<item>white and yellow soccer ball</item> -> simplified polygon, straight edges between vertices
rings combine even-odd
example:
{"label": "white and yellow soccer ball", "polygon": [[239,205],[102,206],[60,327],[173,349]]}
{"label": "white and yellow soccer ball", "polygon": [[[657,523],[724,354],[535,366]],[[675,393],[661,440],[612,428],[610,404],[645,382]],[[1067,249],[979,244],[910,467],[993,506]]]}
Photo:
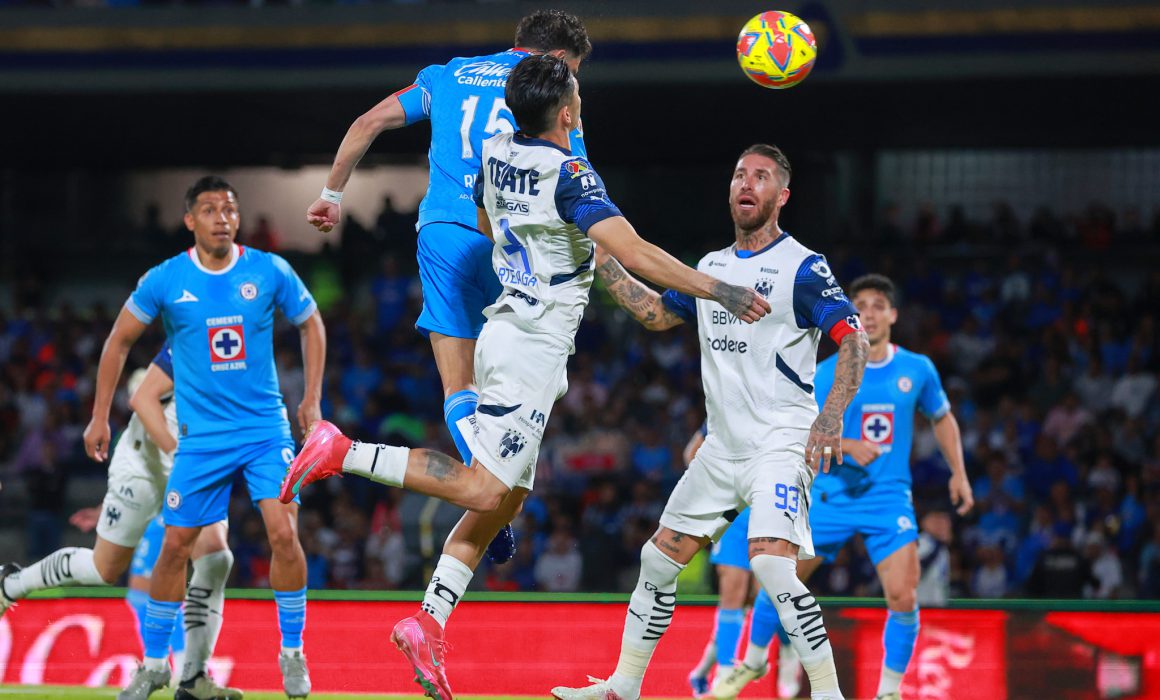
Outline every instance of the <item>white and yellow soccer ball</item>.
{"label": "white and yellow soccer ball", "polygon": [[744,73],[754,82],[764,87],[776,89],[785,89],[798,84],[808,76],[814,65],[817,53],[816,40],[810,27],[795,15],[782,11],[767,11],[753,17],[744,26],[739,35],[736,50],[738,61]]}

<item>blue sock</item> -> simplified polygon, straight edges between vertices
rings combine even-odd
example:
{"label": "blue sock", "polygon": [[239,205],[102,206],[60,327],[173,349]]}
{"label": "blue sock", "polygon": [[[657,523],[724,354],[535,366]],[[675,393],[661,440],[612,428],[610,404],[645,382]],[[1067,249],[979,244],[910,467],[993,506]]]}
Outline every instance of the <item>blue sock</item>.
{"label": "blue sock", "polygon": [[149,596],[147,601],[145,619],[142,632],[145,650],[145,657],[155,659],[167,659],[169,655],[169,645],[182,605],[182,601],[158,601]]}
{"label": "blue sock", "polygon": [[715,635],[717,651],[717,660],[718,666],[733,666],[741,633],[745,618],[745,613],[743,609],[729,609],[719,608],[716,617],[716,628]]}
{"label": "blue sock", "polygon": [[911,612],[903,612],[889,611],[884,631],[883,642],[885,653],[884,667],[903,675],[907,668],[913,652],[920,627],[919,620],[919,611],[917,607]]}
{"label": "blue sock", "polygon": [[469,446],[456,423],[463,418],[474,414],[478,403],[478,394],[471,390],[463,390],[453,394],[445,400],[444,407],[445,422],[464,463],[470,466],[472,459],[472,454]]}
{"label": "blue sock", "polygon": [[779,617],[775,607],[765,590],[761,588],[754,605],[751,621],[750,634],[750,644],[760,647],[768,647],[776,631],[779,637],[785,633],[781,628]]}
{"label": "blue sock", "polygon": [[279,627],[282,637],[282,647],[290,649],[302,648],[302,633],[305,625],[306,613],[306,587],[295,591],[273,591],[278,612]]}
{"label": "blue sock", "polygon": [[175,625],[169,642],[170,648],[173,653],[179,653],[183,652],[185,648],[184,623],[184,618],[183,609],[179,610],[175,621]]}
{"label": "blue sock", "polygon": [[137,621],[137,629],[143,645],[144,638],[144,627],[146,616],[146,609],[148,601],[148,593],[142,590],[130,589],[126,595],[126,601],[128,605],[132,610]]}

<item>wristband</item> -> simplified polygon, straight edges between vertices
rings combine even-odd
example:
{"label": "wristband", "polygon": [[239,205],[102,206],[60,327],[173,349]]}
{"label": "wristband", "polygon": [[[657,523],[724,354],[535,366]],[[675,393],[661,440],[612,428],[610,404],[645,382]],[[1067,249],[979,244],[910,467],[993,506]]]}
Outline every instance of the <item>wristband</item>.
{"label": "wristband", "polygon": [[329,188],[323,187],[320,198],[325,201],[338,205],[340,205],[343,197],[343,192],[331,190]]}

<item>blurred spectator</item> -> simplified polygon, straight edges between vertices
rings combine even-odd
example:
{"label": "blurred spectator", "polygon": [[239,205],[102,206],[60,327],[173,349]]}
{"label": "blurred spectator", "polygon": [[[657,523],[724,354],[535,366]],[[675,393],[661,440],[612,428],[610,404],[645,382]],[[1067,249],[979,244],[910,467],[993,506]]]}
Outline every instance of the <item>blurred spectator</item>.
{"label": "blurred spectator", "polygon": [[547,550],[539,558],[535,566],[535,578],[539,590],[551,592],[574,592],[579,590],[583,565],[575,538],[569,533],[563,530],[556,530],[549,539]]}
{"label": "blurred spectator", "polygon": [[1119,559],[1111,548],[1107,546],[1103,535],[1098,532],[1090,532],[1086,539],[1084,555],[1089,563],[1092,575],[1091,579],[1084,587],[1084,597],[1101,599],[1118,598],[1123,581],[1123,570]]}
{"label": "blurred spectator", "polygon": [[917,591],[917,600],[920,607],[945,606],[949,598],[950,576],[950,559],[949,548],[953,539],[951,515],[945,511],[938,510],[925,513],[920,522],[920,533],[917,545],[920,564],[921,576]]}
{"label": "blurred spectator", "polygon": [[1002,598],[1006,596],[1009,588],[1007,571],[1004,565],[1002,552],[996,547],[985,545],[978,549],[977,554],[979,565],[973,577],[972,584],[972,592],[976,597],[987,598]]}
{"label": "blurred spectator", "polygon": [[1061,447],[1069,444],[1079,431],[1094,420],[1092,413],[1080,404],[1078,396],[1073,392],[1066,395],[1062,403],[1051,409],[1047,414],[1043,428],[1044,433],[1056,441],[1057,445]]}
{"label": "blurred spectator", "polygon": [[1071,544],[1070,528],[1062,524],[1057,524],[1054,529],[1050,547],[1042,553],[1032,573],[1027,585],[1027,592],[1035,597],[1046,598],[1080,598],[1083,594],[1084,588],[1091,580],[1090,565]]}

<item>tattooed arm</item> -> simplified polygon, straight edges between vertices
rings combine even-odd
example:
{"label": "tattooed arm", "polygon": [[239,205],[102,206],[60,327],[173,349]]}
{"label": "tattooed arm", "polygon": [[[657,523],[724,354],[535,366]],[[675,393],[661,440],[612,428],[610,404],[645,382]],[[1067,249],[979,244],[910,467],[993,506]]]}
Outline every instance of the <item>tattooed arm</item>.
{"label": "tattooed arm", "polygon": [[642,239],[623,216],[612,216],[592,225],[587,232],[588,236],[611,255],[621,261],[626,268],[657,284],[695,297],[717,301],[728,311],[745,322],[752,323],[769,313],[772,307],[752,289],[731,285],[688,267],[660,248]]}
{"label": "tattooed arm", "polygon": [[665,306],[659,294],[630,275],[618,261],[599,247],[596,254],[596,273],[616,302],[648,330],[663,331],[685,322]]}
{"label": "tattooed arm", "polygon": [[[820,466],[823,472],[829,472],[831,456],[839,464],[844,463],[841,438],[844,413],[860,387],[869,351],[869,343],[866,333],[859,329],[844,336],[840,344],[833,385],[818,417],[812,425],[806,448],[806,461],[816,472]],[[825,455],[825,447],[831,448],[832,455]]]}

